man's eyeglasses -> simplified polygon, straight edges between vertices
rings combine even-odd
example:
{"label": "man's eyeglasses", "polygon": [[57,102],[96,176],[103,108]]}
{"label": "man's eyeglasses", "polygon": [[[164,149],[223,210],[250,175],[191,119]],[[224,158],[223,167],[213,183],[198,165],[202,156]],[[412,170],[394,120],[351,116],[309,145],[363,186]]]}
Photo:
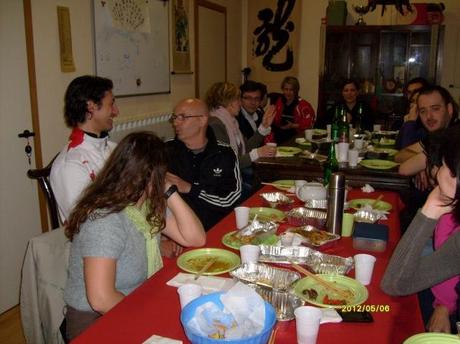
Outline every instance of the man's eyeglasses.
{"label": "man's eyeglasses", "polygon": [[202,117],[205,115],[193,115],[177,114],[172,114],[169,120],[171,122],[177,120],[181,122],[185,121],[185,119],[197,117]]}

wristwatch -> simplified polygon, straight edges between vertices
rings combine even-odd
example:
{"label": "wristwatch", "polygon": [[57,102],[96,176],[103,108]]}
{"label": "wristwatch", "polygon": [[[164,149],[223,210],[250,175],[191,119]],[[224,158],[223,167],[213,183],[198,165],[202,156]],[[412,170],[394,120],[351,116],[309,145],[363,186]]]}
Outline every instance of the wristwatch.
{"label": "wristwatch", "polygon": [[177,186],[173,184],[173,186],[172,184],[164,194],[165,199],[167,199],[174,193],[178,191],[178,190]]}

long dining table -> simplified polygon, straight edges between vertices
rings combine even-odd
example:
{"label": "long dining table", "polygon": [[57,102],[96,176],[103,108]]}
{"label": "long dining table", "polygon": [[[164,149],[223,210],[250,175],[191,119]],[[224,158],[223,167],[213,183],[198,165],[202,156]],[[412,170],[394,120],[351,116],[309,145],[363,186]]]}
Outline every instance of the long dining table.
{"label": "long dining table", "polygon": [[[400,237],[399,213],[404,206],[397,193],[389,191],[378,191],[371,193],[364,193],[357,188],[348,192],[348,199],[369,198],[377,198],[383,194],[383,200],[391,204],[392,208],[387,220],[379,221],[389,226],[389,239],[386,250],[380,253],[354,250],[351,237],[343,237],[333,245],[324,250],[325,253],[339,255],[345,257],[352,256],[358,253],[370,253],[377,258],[371,283],[367,288],[370,296],[365,303],[367,309],[376,309],[372,314],[374,321],[370,323],[329,323],[321,324],[317,343],[401,343],[410,336],[425,331],[416,295],[393,297],[384,293],[379,286],[390,257]],[[189,343],[180,322],[180,304],[176,288],[165,284],[181,271],[176,264],[176,259],[164,258],[164,267],[125,298],[117,305],[93,324],[71,343],[141,343],[153,335],[181,340],[185,343]],[[208,232],[206,247],[226,248],[221,241],[223,235],[234,230],[236,226],[233,211]],[[285,322],[278,322],[278,329],[275,343],[296,343],[296,325],[294,320]],[[266,206],[259,193],[277,191],[271,186],[265,186],[243,204],[250,207]],[[278,233],[288,229],[288,224],[281,224]],[[353,269],[349,276],[354,277]]]}

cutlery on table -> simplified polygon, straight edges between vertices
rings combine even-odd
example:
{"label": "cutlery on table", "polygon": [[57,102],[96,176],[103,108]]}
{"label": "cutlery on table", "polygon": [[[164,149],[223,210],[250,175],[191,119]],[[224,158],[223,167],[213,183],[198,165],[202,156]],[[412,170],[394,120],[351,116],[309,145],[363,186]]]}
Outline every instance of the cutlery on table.
{"label": "cutlery on table", "polygon": [[374,209],[374,208],[383,197],[383,194],[380,194],[377,199],[376,199],[370,204],[372,209]]}
{"label": "cutlery on table", "polygon": [[194,280],[196,280],[204,273],[216,262],[217,258],[218,257],[215,257],[210,260],[203,266],[201,270],[198,271],[195,275]]}

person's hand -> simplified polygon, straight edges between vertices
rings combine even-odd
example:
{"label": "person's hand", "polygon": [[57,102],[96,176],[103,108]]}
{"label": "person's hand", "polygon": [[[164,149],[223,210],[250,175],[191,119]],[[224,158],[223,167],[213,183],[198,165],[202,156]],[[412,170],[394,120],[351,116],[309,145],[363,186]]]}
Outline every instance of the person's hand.
{"label": "person's hand", "polygon": [[404,116],[404,122],[410,121],[414,121],[417,120],[418,116],[417,110],[417,106],[415,102],[413,103],[411,103],[410,106],[409,113]]}
{"label": "person's hand", "polygon": [[415,186],[418,190],[423,191],[428,189],[430,185],[427,174],[425,170],[421,170],[414,178],[414,182]]}
{"label": "person's hand", "polygon": [[276,113],[276,109],[274,105],[269,105],[266,110],[263,116],[262,121],[261,123],[263,127],[267,128],[270,127],[274,119]]}
{"label": "person's hand", "polygon": [[178,244],[172,240],[169,239],[165,237],[162,237],[162,239],[160,243],[160,248],[161,256],[169,258],[171,258],[179,256],[183,251],[183,247]]}
{"label": "person's hand", "polygon": [[452,206],[448,205],[451,201],[441,193],[439,186],[436,186],[431,192],[422,208],[422,213],[426,216],[432,219],[437,219],[448,212],[452,211]]}
{"label": "person's hand", "polygon": [[437,305],[434,309],[433,313],[429,320],[427,327],[428,332],[433,332],[450,333],[451,331],[448,308],[442,305]]}
{"label": "person's hand", "polygon": [[276,146],[273,146],[265,145],[261,147],[260,146],[257,150],[257,153],[259,157],[274,157],[276,154]]}
{"label": "person's hand", "polygon": [[189,183],[185,181],[181,178],[169,172],[166,173],[166,177],[165,184],[168,185],[172,185],[176,185],[180,193],[189,193],[191,188],[191,183]]}
{"label": "person's hand", "polygon": [[288,122],[288,123],[280,127],[283,130],[298,128],[298,124],[290,122]]}

